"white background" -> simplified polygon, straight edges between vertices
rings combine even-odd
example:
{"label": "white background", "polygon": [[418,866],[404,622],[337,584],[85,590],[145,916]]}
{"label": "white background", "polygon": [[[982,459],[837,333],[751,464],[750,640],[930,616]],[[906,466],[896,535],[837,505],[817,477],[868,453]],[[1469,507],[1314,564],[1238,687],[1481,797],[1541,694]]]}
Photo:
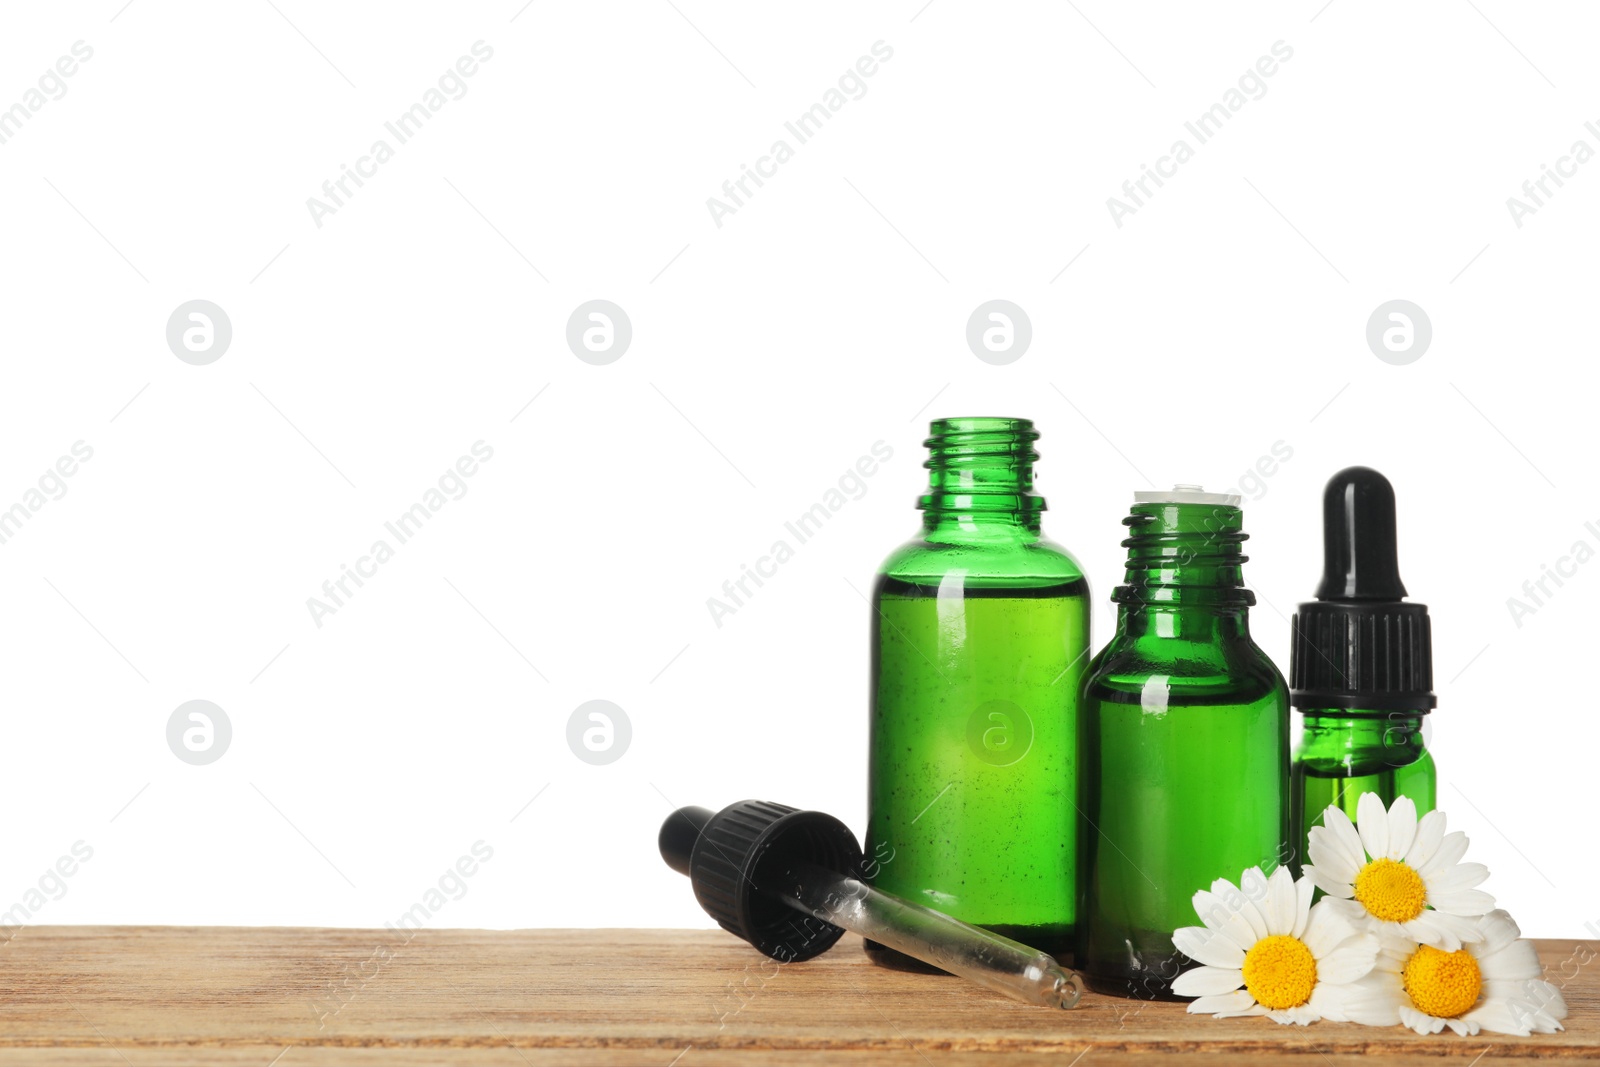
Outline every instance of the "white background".
{"label": "white background", "polygon": [[[1186,480],[1226,489],[1282,440],[1294,453],[1245,503],[1257,640],[1287,668],[1288,614],[1317,584],[1322,483],[1351,462],[1379,466],[1398,487],[1403,578],[1434,615],[1440,802],[1494,873],[1487,885],[1534,936],[1580,936],[1600,915],[1588,827],[1596,743],[1592,611],[1600,563],[1586,564],[1518,627],[1506,602],[1581,539],[1600,549],[1591,448],[1598,162],[1587,164],[1518,228],[1505,203],[1600,120],[1595,13],[1578,5],[1309,3],[1228,5],[720,4],[710,0],[350,5],[109,1],[8,8],[0,38],[0,107],[15,104],[80,39],[94,56],[0,148],[5,387],[0,394],[0,508],[15,504],[80,439],[94,456],[0,548],[7,747],[0,908],[18,902],[77,840],[94,852],[31,922],[380,925],[409,909],[480,839],[494,854],[430,922],[436,926],[707,925],[683,881],[656,858],[655,831],[670,805],[765,797],[864,822],[868,586],[881,556],[914,531],[926,420],[949,414],[1018,414],[1038,421],[1047,532],[1081,559],[1094,585],[1096,646],[1107,637],[1131,490]],[[881,439],[895,456],[737,613],[714,626],[705,603]],[[306,605],[480,439],[494,458],[319,629]],[[1294,56],[1139,212],[1114,225],[1107,204],[1281,40]],[[720,228],[705,205],[880,40],[894,56]],[[494,56],[320,228],[306,206],[481,39]],[[232,319],[232,347],[207,367],[180,362],[165,344],[167,316],[189,299],[214,300]],[[1433,345],[1410,366],[1380,362],[1363,336],[1372,310],[1396,297],[1417,302],[1433,321]],[[566,745],[567,717],[588,699],[614,700],[632,720],[632,746],[609,766],[582,763]],[[967,316],[994,297],[1028,311],[1033,345],[1010,366],[981,363],[964,342]],[[622,359],[592,367],[566,348],[568,315],[594,297],[622,305],[635,334]],[[191,698],[225,708],[234,738],[219,762],[190,767],[166,747],[167,717]]]}

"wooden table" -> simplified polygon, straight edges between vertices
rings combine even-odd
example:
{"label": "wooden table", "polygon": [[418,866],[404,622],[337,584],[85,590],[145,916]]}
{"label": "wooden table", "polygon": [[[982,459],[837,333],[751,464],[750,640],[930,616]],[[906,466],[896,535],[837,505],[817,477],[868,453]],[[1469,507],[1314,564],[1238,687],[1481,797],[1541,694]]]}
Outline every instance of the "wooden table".
{"label": "wooden table", "polygon": [[408,937],[384,929],[23,927],[0,953],[0,1063],[143,1065],[205,1063],[295,1066],[312,1064],[631,1065],[931,1065],[1024,1064],[1057,1067],[1152,1064],[1150,1053],[1167,1053],[1166,1063],[1227,1067],[1242,1060],[1336,1067],[1358,1064],[1496,1064],[1513,1058],[1600,1062],[1600,958],[1576,941],[1539,942],[1550,979],[1562,984],[1571,1012],[1565,1033],[1530,1038],[1418,1036],[1406,1030],[1323,1023],[1300,1029],[1255,1018],[1223,1021],[1186,1015],[1179,1004],[1144,1004],[1088,994],[1079,1010],[1058,1012],[1016,1004],[953,979],[896,973],[870,965],[853,936],[817,960],[781,967],[721,931],[612,930],[422,931]]}

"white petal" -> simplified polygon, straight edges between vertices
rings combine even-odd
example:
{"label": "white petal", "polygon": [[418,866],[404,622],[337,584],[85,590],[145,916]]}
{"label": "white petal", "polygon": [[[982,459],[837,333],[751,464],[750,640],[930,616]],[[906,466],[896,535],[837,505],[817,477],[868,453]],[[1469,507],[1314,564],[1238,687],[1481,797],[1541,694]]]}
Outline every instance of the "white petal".
{"label": "white petal", "polygon": [[1317,1021],[1320,1017],[1307,1005],[1301,1005],[1292,1008],[1267,1012],[1267,1017],[1281,1024],[1294,1024],[1304,1026]]}
{"label": "white petal", "polygon": [[1461,949],[1464,934],[1476,936],[1477,928],[1475,923],[1447,913],[1435,911],[1425,911],[1415,919],[1396,926],[1406,935],[1421,944],[1427,944],[1446,952],[1452,952]]}
{"label": "white petal", "polygon": [[[1419,943],[1433,943],[1423,941],[1412,933],[1411,927],[1416,926],[1430,937],[1437,938],[1441,936],[1437,930],[1431,927],[1422,927],[1416,923],[1403,924],[1383,921],[1367,914],[1365,921],[1365,929],[1379,937],[1381,944],[1392,944],[1396,938],[1404,946],[1400,953],[1402,963],[1412,954]],[[1357,923],[1358,928],[1364,924]]]}
{"label": "white petal", "polygon": [[1347,995],[1342,1010],[1346,1021],[1369,1026],[1394,1026],[1400,1022],[1399,1012],[1400,1006],[1396,998],[1357,987],[1344,987],[1344,989],[1359,989],[1359,995],[1353,996]]}
{"label": "white petal", "polygon": [[1199,890],[1194,893],[1191,899],[1192,906],[1196,916],[1207,929],[1216,929],[1226,920],[1222,917],[1229,911],[1209,890]]}
{"label": "white petal", "polygon": [[1251,895],[1226,879],[1216,879],[1211,888],[1212,894],[1220,899],[1226,911],[1236,913],[1245,919],[1255,934],[1254,941],[1267,936],[1266,925],[1260,910]]}
{"label": "white petal", "polygon": [[1423,1035],[1437,1034],[1444,1026],[1444,1021],[1421,1012],[1408,1005],[1400,1005],[1399,1014],[1402,1024]]}
{"label": "white petal", "polygon": [[[1197,914],[1208,929],[1224,933],[1246,950],[1265,936],[1265,925],[1254,905],[1243,899],[1242,895],[1231,898],[1242,903],[1240,908],[1230,907],[1225,897],[1202,890],[1194,893],[1193,904]],[[1259,926],[1259,931],[1251,922],[1252,917]]]}
{"label": "white petal", "polygon": [[1353,892],[1354,875],[1344,879],[1327,866],[1306,866],[1302,873],[1311,880],[1314,886],[1330,896],[1349,898]]}
{"label": "white petal", "polygon": [[1356,931],[1349,921],[1342,915],[1335,902],[1327,897],[1312,907],[1304,936],[1301,940],[1318,960],[1329,954]]}
{"label": "white petal", "polygon": [[1397,797],[1390,807],[1388,813],[1389,846],[1386,855],[1389,859],[1398,860],[1404,857],[1415,839],[1417,828],[1417,817],[1415,804],[1409,797],[1402,795]]}
{"label": "white petal", "polygon": [[[1260,939],[1245,918],[1239,912],[1227,912],[1226,919],[1214,914],[1214,921],[1211,928],[1212,932],[1225,938],[1243,951],[1248,951]],[[1225,905],[1218,901],[1216,907],[1225,909]]]}
{"label": "white petal", "polygon": [[1453,831],[1444,835],[1438,848],[1426,863],[1416,869],[1424,878],[1453,866],[1464,856],[1468,846],[1468,839],[1463,831]]}
{"label": "white petal", "polygon": [[1208,929],[1216,929],[1225,921],[1224,917],[1228,911],[1214,895],[1207,890],[1199,890],[1194,893],[1191,899],[1192,906],[1196,916]]}
{"label": "white petal", "polygon": [[1267,902],[1269,895],[1269,880],[1259,865],[1243,871],[1239,883],[1239,888],[1244,897],[1253,903],[1260,914],[1265,918],[1269,913]]}
{"label": "white petal", "polygon": [[[1360,903],[1350,899],[1342,899],[1330,896],[1325,896],[1312,907],[1312,918],[1318,909],[1325,909],[1342,919],[1352,932],[1374,922]],[[1308,922],[1307,937],[1311,935],[1312,924]]]}
{"label": "white petal", "polygon": [[[1303,874],[1308,875],[1315,869],[1323,872],[1324,876],[1333,879],[1335,883],[1351,884],[1360,868],[1351,863],[1345,855],[1343,850],[1329,846],[1312,846],[1307,848],[1311,859],[1303,868]],[[1314,834],[1320,831],[1324,834],[1329,833],[1321,827],[1312,829]]]}
{"label": "white petal", "polygon": [[1309,920],[1309,912],[1316,886],[1310,878],[1302,877],[1295,884],[1297,898],[1296,907],[1296,918],[1292,936],[1300,939],[1303,935]]}
{"label": "white petal", "polygon": [[1247,901],[1238,911],[1238,915],[1245,920],[1256,940],[1260,940],[1268,935],[1267,924],[1264,914],[1255,902]]}
{"label": "white petal", "polygon": [[1246,952],[1260,939],[1256,934],[1254,929],[1243,915],[1238,913],[1229,916],[1228,921],[1221,932]]}
{"label": "white petal", "polygon": [[1348,985],[1335,985],[1324,981],[1319,970],[1317,981],[1307,1004],[1320,1018],[1336,1021],[1349,1021],[1345,1005],[1347,996],[1355,987]]}
{"label": "white petal", "polygon": [[1482,917],[1478,922],[1483,941],[1477,952],[1480,960],[1504,948],[1521,937],[1520,929],[1514,919],[1502,909],[1492,911]]}
{"label": "white petal", "polygon": [[1421,867],[1428,862],[1436,852],[1445,833],[1447,820],[1444,812],[1436,810],[1428,813],[1419,820],[1416,836],[1408,853],[1404,858],[1408,865],[1415,869]]}
{"label": "white petal", "polygon": [[1373,968],[1379,949],[1379,942],[1376,936],[1369,933],[1363,933],[1347,939],[1331,951],[1317,958],[1317,983],[1343,984],[1353,982],[1367,975]]}
{"label": "white petal", "polygon": [[1242,967],[1245,954],[1243,949],[1223,933],[1201,927],[1184,927],[1175,931],[1172,936],[1173,944],[1178,950],[1198,963],[1226,969],[1237,969]]}
{"label": "white petal", "polygon": [[1371,931],[1380,939],[1380,951],[1374,966],[1374,973],[1398,976],[1403,969],[1405,963],[1418,947],[1418,942],[1401,934],[1397,936],[1381,929]]}
{"label": "white petal", "polygon": [[1243,986],[1242,970],[1218,968],[1203,965],[1191,969],[1177,976],[1172,985],[1173,992],[1181,996],[1198,996],[1227,993],[1239,989]]}
{"label": "white petal", "polygon": [[1484,995],[1480,1007],[1495,1001],[1504,1001],[1520,1023],[1525,1024],[1531,1031],[1549,1033],[1561,1029],[1557,1020],[1566,1017],[1568,1008],[1557,987],[1542,980],[1512,981],[1489,980],[1484,983]]}
{"label": "white petal", "polygon": [[1518,940],[1491,953],[1474,953],[1485,981],[1519,981],[1542,978],[1543,970],[1532,942],[1524,940]]}
{"label": "white petal", "polygon": [[1229,897],[1239,892],[1239,887],[1232,882],[1225,878],[1217,878],[1212,884],[1210,888],[1211,892],[1220,897]]}
{"label": "white petal", "polygon": [[1388,854],[1389,832],[1388,813],[1379,794],[1368,792],[1360,796],[1357,807],[1357,824],[1361,840],[1366,852],[1374,858],[1385,858]]}
{"label": "white petal", "polygon": [[1384,975],[1376,978],[1371,977],[1346,985],[1335,985],[1319,980],[1309,1003],[1322,1017],[1331,1021],[1353,1022],[1371,1026],[1389,1026],[1399,1023],[1399,1007],[1406,997],[1396,977]]}
{"label": "white petal", "polygon": [[1324,837],[1325,845],[1342,855],[1352,870],[1359,870],[1368,860],[1357,831],[1347,815],[1340,809],[1331,806],[1324,812],[1323,821],[1327,833]]}
{"label": "white petal", "polygon": [[1512,1001],[1502,998],[1489,998],[1461,1016],[1464,1022],[1468,1020],[1488,1031],[1525,1037],[1531,1033],[1536,1022],[1535,1013],[1525,1010],[1519,1010]]}
{"label": "white petal", "polygon": [[1493,908],[1495,903],[1494,897],[1485,891],[1474,889],[1456,889],[1436,893],[1431,891],[1428,894],[1428,902],[1440,913],[1463,917],[1481,916]]}
{"label": "white petal", "polygon": [[1421,876],[1425,886],[1429,892],[1428,903],[1433,904],[1433,893],[1474,887],[1487,879],[1489,872],[1483,863],[1459,863],[1449,868],[1429,873]]}
{"label": "white petal", "polygon": [[1268,1014],[1269,1009],[1259,1004],[1252,1003],[1250,1007],[1236,1011],[1217,1013],[1216,1017],[1220,1019],[1239,1017],[1262,1016]]}
{"label": "white petal", "polygon": [[[1516,984],[1517,993],[1516,998],[1553,1024],[1555,1020],[1567,1018],[1568,1008],[1558,988],[1550,982],[1539,980],[1531,980]],[[1498,983],[1486,983],[1492,994],[1500,989]]]}
{"label": "white petal", "polygon": [[1296,924],[1297,915],[1296,911],[1298,900],[1293,878],[1287,867],[1279,866],[1266,883],[1266,892],[1263,910],[1270,934],[1283,935],[1291,934]]}
{"label": "white petal", "polygon": [[1476,1035],[1479,1031],[1480,1027],[1477,1022],[1461,1017],[1444,1019],[1447,1026],[1459,1036],[1469,1036]]}
{"label": "white petal", "polygon": [[1188,1003],[1186,1010],[1190,1013],[1201,1014],[1224,1013],[1239,1013],[1245,1011],[1255,1005],[1255,1001],[1248,992],[1238,990],[1230,993],[1202,996]]}

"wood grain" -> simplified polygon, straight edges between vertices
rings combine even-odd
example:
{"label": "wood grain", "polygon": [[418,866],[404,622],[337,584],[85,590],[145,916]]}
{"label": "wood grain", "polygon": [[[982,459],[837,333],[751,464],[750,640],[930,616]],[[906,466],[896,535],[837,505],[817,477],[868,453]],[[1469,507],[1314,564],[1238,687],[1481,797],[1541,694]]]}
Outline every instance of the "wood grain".
{"label": "wood grain", "polygon": [[1057,1067],[1143,1063],[1158,1052],[1171,1064],[1292,1063],[1332,1067],[1379,1062],[1409,1065],[1543,1059],[1600,1063],[1600,958],[1596,947],[1570,941],[1539,942],[1548,977],[1562,986],[1571,1010],[1565,1033],[1532,1037],[1424,1038],[1398,1027],[1380,1029],[1328,1023],[1299,1028],[1258,1019],[1220,1020],[1186,1015],[1181,1004],[1144,1004],[1089,994],[1077,1011],[1057,1012],[1017,1004],[949,978],[902,974],[871,965],[853,936],[817,960],[781,967],[721,931],[583,930],[428,930],[407,937],[388,930],[140,927],[32,927],[21,929],[0,953],[0,1064],[314,1064],[629,1065],[834,1064],[912,1065],[1047,1064]]}

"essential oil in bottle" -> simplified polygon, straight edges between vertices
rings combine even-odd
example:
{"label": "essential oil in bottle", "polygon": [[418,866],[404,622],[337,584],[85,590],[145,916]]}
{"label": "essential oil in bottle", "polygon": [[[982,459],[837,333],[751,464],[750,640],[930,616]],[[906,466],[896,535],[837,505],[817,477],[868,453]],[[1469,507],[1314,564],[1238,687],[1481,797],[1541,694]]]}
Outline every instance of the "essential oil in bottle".
{"label": "essential oil in bottle", "polygon": [[[930,486],[918,503],[924,514],[922,533],[892,553],[881,568],[872,597],[868,855],[873,886],[1069,960],[1074,940],[1077,852],[1076,761],[1078,683],[1089,658],[1088,587],[1076,560],[1041,535],[1042,497],[1033,492],[1036,431],[1028,419],[955,418],[933,421],[928,439]],[[866,949],[879,964],[921,970],[918,962],[869,940]]]}
{"label": "essential oil in bottle", "polygon": [[1234,881],[1247,868],[1280,864],[1288,838],[1288,701],[1283,676],[1250,637],[1247,612],[1255,597],[1243,584],[1242,516],[1237,495],[1206,493],[1197,486],[1180,485],[1167,492],[1139,492],[1125,524],[1130,530],[1125,580],[1111,596],[1118,605],[1117,631],[1086,672],[1081,713],[1082,903],[1076,965],[1097,992],[1141,999],[1174,999],[1170,983],[1190,963],[1171,942],[1174,929],[1196,923],[1191,896],[1222,876]]}
{"label": "essential oil in bottle", "polygon": [[1395,496],[1389,480],[1371,468],[1351,467],[1334,474],[1324,493],[1324,573],[1314,601],[1301,604],[1294,619],[1291,658],[1291,701],[1303,715],[1303,730],[1291,766],[1293,868],[1297,873],[1306,862],[1308,832],[1333,805],[1355,820],[1360,794],[1374,791],[1389,805],[1401,794],[1412,799],[1420,816],[1436,805],[1436,771],[1422,727],[1436,700],[1432,690],[1430,618],[1425,604],[1403,601],[1408,593],[1398,574]]}

